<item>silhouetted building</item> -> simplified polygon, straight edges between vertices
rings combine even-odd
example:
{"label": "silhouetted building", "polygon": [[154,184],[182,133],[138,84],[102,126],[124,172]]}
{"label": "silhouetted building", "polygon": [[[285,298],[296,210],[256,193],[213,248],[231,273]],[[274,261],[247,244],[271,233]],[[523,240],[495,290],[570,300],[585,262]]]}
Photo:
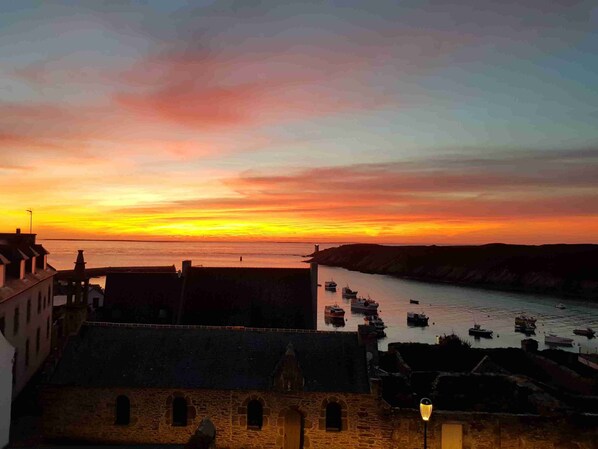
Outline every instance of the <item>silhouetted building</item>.
{"label": "silhouetted building", "polygon": [[95,317],[99,321],[149,323],[165,324],[170,323],[223,326],[227,325],[255,327],[298,329],[316,329],[317,315],[317,265],[310,268],[243,268],[191,267],[189,261],[180,273],[171,272],[155,273],[111,273],[107,275],[104,306]]}
{"label": "silhouetted building", "polygon": [[0,331],[15,349],[13,368],[13,399],[18,395],[34,373],[38,370],[50,351],[51,325],[51,317],[52,279],[56,272],[47,262],[48,253],[41,244],[36,244],[36,234],[22,234],[18,228],[16,233],[0,233]]}

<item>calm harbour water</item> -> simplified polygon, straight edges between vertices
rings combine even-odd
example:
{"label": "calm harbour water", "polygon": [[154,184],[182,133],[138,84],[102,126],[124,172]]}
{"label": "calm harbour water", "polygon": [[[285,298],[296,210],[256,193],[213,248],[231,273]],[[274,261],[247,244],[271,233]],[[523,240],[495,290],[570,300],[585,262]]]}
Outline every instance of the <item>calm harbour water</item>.
{"label": "calm harbour water", "polygon": [[[471,342],[473,347],[519,347],[523,335],[514,331],[514,317],[523,312],[537,317],[536,338],[543,350],[545,332],[575,339],[573,348],[561,348],[569,351],[598,352],[598,338],[590,339],[572,334],[573,329],[583,327],[598,329],[598,304],[580,300],[486,290],[404,280],[387,276],[366,274],[333,267],[319,266],[319,283],[334,279],[338,286],[337,293],[325,291],[323,287],[318,288],[318,330],[354,331],[363,321],[363,315],[350,312],[350,301],[342,299],[341,288],[347,284],[361,296],[369,296],[380,303],[380,315],[387,325],[386,338],[380,340],[380,348],[384,350],[389,342],[402,341],[435,343],[437,335],[454,333]],[[49,261],[57,270],[73,268],[78,249],[83,249],[88,267],[117,266],[174,265],[179,269],[182,260],[189,259],[196,265],[212,266],[277,267],[306,267],[303,256],[313,252],[313,243],[245,242],[124,242],[102,241],[61,241],[39,239],[50,252]],[[324,306],[337,303],[346,310],[345,326],[335,327],[324,322]],[[407,326],[406,312],[425,312],[430,318],[430,326],[424,328]],[[474,322],[494,331],[494,339],[475,339],[467,334]],[[563,303],[567,309],[556,309],[556,303]],[[420,305],[409,304],[410,299],[419,300]],[[321,249],[337,245],[320,245]],[[103,284],[104,279],[97,279],[98,283]]]}

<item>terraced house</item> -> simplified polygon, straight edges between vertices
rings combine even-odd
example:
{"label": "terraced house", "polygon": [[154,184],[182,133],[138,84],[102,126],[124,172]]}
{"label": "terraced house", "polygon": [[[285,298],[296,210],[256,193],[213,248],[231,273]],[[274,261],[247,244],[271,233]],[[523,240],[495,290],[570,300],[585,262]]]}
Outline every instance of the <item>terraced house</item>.
{"label": "terraced house", "polygon": [[6,339],[14,348],[14,361],[12,365],[12,398],[16,397],[45,360],[51,350],[51,330],[53,277],[56,272],[47,262],[48,252],[41,245],[36,243],[36,234],[22,234],[18,228],[15,233],[0,233],[0,330]]}

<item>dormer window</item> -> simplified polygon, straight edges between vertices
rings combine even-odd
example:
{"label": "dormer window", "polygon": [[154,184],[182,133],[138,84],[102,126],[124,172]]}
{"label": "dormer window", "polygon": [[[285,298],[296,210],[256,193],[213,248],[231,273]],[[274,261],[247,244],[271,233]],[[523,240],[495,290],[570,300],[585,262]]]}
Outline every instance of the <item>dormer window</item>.
{"label": "dormer window", "polygon": [[25,278],[25,274],[26,270],[25,269],[26,265],[25,260],[21,260],[20,263],[20,272],[19,279],[22,280]]}
{"label": "dormer window", "polygon": [[47,270],[47,255],[43,255],[43,270]]}
{"label": "dormer window", "polygon": [[5,265],[1,264],[0,265],[0,288],[5,286]]}

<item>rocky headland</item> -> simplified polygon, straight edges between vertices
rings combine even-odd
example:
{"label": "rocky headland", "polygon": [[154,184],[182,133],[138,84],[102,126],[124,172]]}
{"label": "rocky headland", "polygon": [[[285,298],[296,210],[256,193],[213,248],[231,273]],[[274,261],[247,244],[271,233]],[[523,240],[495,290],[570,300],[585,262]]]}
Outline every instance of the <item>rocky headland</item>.
{"label": "rocky headland", "polygon": [[350,244],[323,250],[311,255],[311,261],[323,265],[334,266],[367,273],[391,275],[403,278],[431,282],[441,282],[476,287],[574,297],[598,301],[598,245],[586,244],[523,245],[491,244],[475,246],[390,246],[371,244]]}

